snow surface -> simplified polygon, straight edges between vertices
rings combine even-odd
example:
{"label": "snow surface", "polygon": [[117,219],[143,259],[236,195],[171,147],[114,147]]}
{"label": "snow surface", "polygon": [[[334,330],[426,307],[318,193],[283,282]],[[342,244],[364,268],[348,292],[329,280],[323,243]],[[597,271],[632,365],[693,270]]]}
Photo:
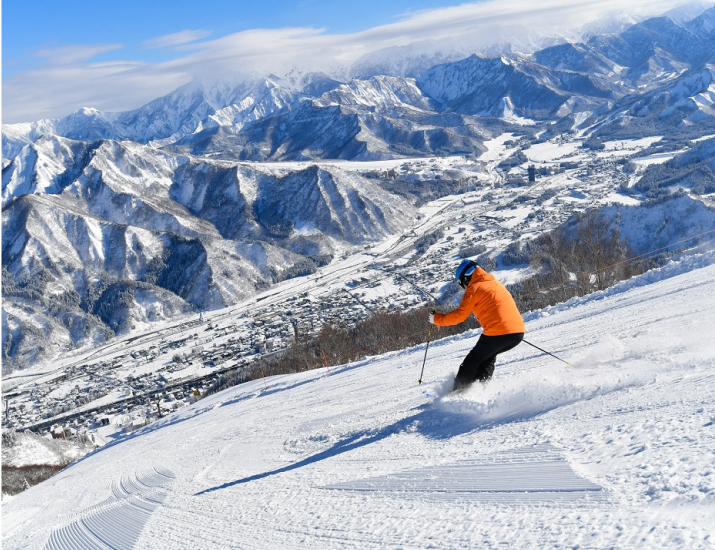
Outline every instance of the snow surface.
{"label": "snow surface", "polygon": [[570,361],[569,367],[525,344],[500,357],[493,381],[458,395],[446,394],[459,362],[475,342],[477,331],[435,341],[429,346],[423,384],[416,384],[426,349],[422,346],[367,359],[349,365],[259,380],[216,394],[104,447],[46,481],[3,504],[3,548],[477,548],[715,548],[715,286],[715,252],[688,257],[598,293],[526,315],[528,340]]}

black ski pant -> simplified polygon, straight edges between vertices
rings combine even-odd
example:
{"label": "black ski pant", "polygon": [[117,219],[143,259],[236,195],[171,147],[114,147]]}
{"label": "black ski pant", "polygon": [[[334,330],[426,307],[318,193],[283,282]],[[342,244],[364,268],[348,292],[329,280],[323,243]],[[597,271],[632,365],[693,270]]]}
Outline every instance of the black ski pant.
{"label": "black ski pant", "polygon": [[478,380],[484,382],[490,379],[493,374],[497,355],[513,348],[523,340],[524,333],[513,333],[504,335],[494,336],[481,335],[476,345],[465,358],[459,368],[455,381],[454,390],[468,386]]}

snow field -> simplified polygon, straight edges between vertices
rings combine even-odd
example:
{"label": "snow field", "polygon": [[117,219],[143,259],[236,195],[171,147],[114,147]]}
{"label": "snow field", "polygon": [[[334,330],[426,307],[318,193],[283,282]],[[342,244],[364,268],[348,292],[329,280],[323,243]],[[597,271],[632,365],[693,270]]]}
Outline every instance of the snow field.
{"label": "snow field", "polygon": [[[365,359],[351,365],[276,377],[252,382],[209,397],[96,452],[3,505],[4,548],[76,548],[61,537],[101,511],[105,547],[128,548],[496,548],[715,548],[715,342],[715,256],[712,252],[676,262],[596,294],[526,315],[528,340],[572,362],[571,368],[523,343],[499,358],[493,381],[456,395],[446,393],[458,365],[479,334],[472,332],[431,343],[422,385],[417,384],[425,346]],[[116,496],[116,484],[139,479],[153,468],[173,473],[174,479],[160,485],[166,497],[124,521],[129,508],[121,504],[101,505]],[[145,500],[149,490],[139,484],[133,498]],[[124,533],[108,526],[135,525]],[[56,516],[77,509],[79,516]]]}
{"label": "snow field", "polygon": [[111,494],[105,501],[74,514],[73,521],[53,531],[45,546],[47,550],[70,548],[77,550],[103,548],[132,548],[150,514],[167,497],[163,487],[173,479],[173,473],[155,468],[148,472],[144,472],[131,478],[123,478],[112,483]]}

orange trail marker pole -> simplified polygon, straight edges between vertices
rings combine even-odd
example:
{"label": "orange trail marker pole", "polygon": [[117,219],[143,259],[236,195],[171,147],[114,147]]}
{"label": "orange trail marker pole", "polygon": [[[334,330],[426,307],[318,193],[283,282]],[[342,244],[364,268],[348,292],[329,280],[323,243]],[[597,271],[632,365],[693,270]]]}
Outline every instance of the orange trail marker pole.
{"label": "orange trail marker pole", "polygon": [[328,364],[327,357],[323,349],[321,349],[321,350],[324,360],[325,365],[328,372],[329,375],[330,373],[330,372]]}

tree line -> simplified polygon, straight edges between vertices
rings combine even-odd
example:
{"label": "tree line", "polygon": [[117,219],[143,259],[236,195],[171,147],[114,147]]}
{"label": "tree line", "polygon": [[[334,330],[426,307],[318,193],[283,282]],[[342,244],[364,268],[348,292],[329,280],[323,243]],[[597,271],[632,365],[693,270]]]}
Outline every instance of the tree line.
{"label": "tree line", "polygon": [[517,264],[527,259],[535,274],[509,287],[521,311],[529,311],[564,302],[573,297],[580,296],[608,288],[618,282],[642,273],[656,265],[657,259],[628,261],[636,255],[621,235],[618,226],[598,210],[592,210],[574,216],[569,222],[525,244],[519,243],[511,246],[503,254],[504,264]]}

